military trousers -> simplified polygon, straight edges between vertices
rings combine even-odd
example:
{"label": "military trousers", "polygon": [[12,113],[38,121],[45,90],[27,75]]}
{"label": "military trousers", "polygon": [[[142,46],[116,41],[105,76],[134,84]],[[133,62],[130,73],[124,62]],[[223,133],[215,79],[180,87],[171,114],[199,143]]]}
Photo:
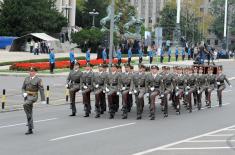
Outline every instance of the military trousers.
{"label": "military trousers", "polygon": [[24,110],[26,114],[27,119],[27,123],[28,129],[32,129],[34,128],[33,119],[33,103],[35,103],[37,101],[38,97],[39,96],[32,96],[28,95],[26,98],[26,99],[23,105]]}
{"label": "military trousers", "polygon": [[156,108],[155,101],[157,96],[160,95],[160,91],[157,89],[153,90],[155,91],[150,92],[150,113],[151,115],[155,115]]}
{"label": "military trousers", "polygon": [[227,87],[225,85],[221,85],[217,87],[217,93],[219,104],[219,106],[222,106],[222,91]]}
{"label": "military trousers", "polygon": [[113,115],[114,115],[117,110],[117,106],[119,106],[119,103],[116,103],[120,100],[116,101],[118,100],[116,99],[120,97],[117,95],[117,91],[113,90],[111,90],[108,94],[108,101],[109,113]]}
{"label": "military trousers", "polygon": [[83,89],[82,94],[83,98],[84,110],[86,114],[90,114],[91,112],[91,105],[90,94],[92,90],[90,89],[92,88],[88,88],[84,90]]}
{"label": "military trousers", "polygon": [[143,89],[139,89],[137,93],[135,95],[136,104],[137,112],[138,117],[139,116],[143,113],[144,103],[144,98],[145,90]]}
{"label": "military trousers", "polygon": [[76,91],[77,93],[80,89],[80,86],[77,84],[75,84],[71,86],[69,90],[70,98],[71,105],[72,113],[76,113],[77,112],[75,103],[76,95]]}
{"label": "military trousers", "polygon": [[102,109],[102,99],[103,95],[102,97],[103,90],[102,89],[98,89],[96,90],[95,91],[95,110],[97,114],[100,114]]}

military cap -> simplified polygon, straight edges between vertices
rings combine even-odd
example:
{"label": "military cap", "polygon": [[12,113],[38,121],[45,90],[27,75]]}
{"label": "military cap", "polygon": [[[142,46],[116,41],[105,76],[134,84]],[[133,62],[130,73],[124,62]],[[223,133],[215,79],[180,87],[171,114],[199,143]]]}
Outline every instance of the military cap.
{"label": "military cap", "polygon": [[112,67],[118,68],[118,65],[116,64],[111,64],[111,68]]}
{"label": "military cap", "polygon": [[153,65],[152,64],[151,69],[155,69],[159,70],[159,67],[157,65]]}
{"label": "military cap", "polygon": [[37,68],[33,67],[30,67],[30,72],[37,72],[38,71]]}
{"label": "military cap", "polygon": [[218,66],[219,71],[220,70],[223,70],[223,66]]}
{"label": "military cap", "polygon": [[129,64],[124,64],[125,69],[126,68],[130,67],[131,69],[131,65]]}
{"label": "military cap", "polygon": [[130,69],[134,69],[134,66],[130,65]]}
{"label": "military cap", "polygon": [[117,68],[120,69],[123,67],[121,65],[117,65]]}
{"label": "military cap", "polygon": [[143,64],[139,64],[139,68],[146,68]]}

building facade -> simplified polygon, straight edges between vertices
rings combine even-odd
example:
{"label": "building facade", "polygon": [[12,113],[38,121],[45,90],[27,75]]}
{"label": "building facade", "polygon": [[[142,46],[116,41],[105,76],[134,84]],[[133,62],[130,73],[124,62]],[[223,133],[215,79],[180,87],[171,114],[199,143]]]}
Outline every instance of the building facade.
{"label": "building facade", "polygon": [[146,28],[149,28],[149,30],[154,30],[155,25],[159,22],[160,17],[160,13],[163,8],[165,4],[165,1],[163,0],[129,0],[130,5],[134,6],[137,10],[137,14],[138,18],[142,18],[144,20],[144,24]]}

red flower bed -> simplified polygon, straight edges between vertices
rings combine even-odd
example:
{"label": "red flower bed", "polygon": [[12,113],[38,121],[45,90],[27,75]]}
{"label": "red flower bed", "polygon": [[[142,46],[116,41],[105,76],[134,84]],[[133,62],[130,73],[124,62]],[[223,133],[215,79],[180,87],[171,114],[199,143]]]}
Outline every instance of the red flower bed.
{"label": "red flower bed", "polygon": [[[49,62],[38,62],[36,63],[14,63],[10,68],[10,70],[14,70],[23,71],[29,70],[30,67],[34,67],[38,69],[39,70],[49,70]],[[69,68],[70,64],[70,62],[68,61],[57,61],[55,64],[55,68],[60,69],[65,68]],[[96,60],[92,60],[91,59],[90,64],[95,66],[101,64],[102,64],[105,62],[101,59],[96,59],[98,60],[94,59]],[[78,60],[78,62],[81,66],[85,66],[86,64],[86,60]],[[118,62],[118,60],[117,59],[113,59],[113,64],[117,64]],[[122,63],[127,63],[127,61],[126,59],[122,59]],[[109,63],[109,60],[106,60],[106,63]]]}

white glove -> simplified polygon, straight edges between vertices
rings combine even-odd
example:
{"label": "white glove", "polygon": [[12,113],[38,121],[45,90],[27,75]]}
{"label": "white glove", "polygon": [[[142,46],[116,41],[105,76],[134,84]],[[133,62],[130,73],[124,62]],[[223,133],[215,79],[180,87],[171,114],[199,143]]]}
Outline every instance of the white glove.
{"label": "white glove", "polygon": [[162,93],[161,98],[164,97],[164,93],[163,95]]}
{"label": "white glove", "polygon": [[126,88],[124,87],[122,87],[123,92]]}
{"label": "white glove", "polygon": [[41,101],[41,104],[46,104],[46,101]]}
{"label": "white glove", "polygon": [[98,88],[100,86],[98,84],[94,87]]}
{"label": "white glove", "polygon": [[220,85],[220,82],[217,82],[217,85]]}
{"label": "white glove", "polygon": [[177,86],[176,89],[177,90],[180,88]]}
{"label": "white glove", "polygon": [[190,89],[190,87],[188,86],[185,88]]}
{"label": "white glove", "polygon": [[68,88],[69,86],[67,83],[65,87]]}
{"label": "white glove", "polygon": [[200,90],[198,90],[197,93],[200,94]]}
{"label": "white glove", "polygon": [[105,91],[107,92],[111,91],[106,87]]}
{"label": "white glove", "polygon": [[232,88],[232,85],[229,85],[230,88]]}
{"label": "white glove", "polygon": [[23,93],[23,96],[24,98],[27,97],[27,93]]}
{"label": "white glove", "polygon": [[178,92],[176,92],[176,96],[178,96]]}
{"label": "white glove", "polygon": [[83,86],[84,90],[85,89],[89,88],[87,86]]}
{"label": "white glove", "polygon": [[103,93],[106,93],[105,89],[104,91],[103,89]]}
{"label": "white glove", "polygon": [[146,96],[149,97],[149,93],[146,93]]}
{"label": "white glove", "polygon": [[82,90],[77,91],[80,93],[82,93]]}
{"label": "white glove", "polygon": [[132,94],[131,90],[130,92],[129,90],[129,94]]}
{"label": "white glove", "polygon": [[152,87],[150,89],[151,91],[155,91],[153,90],[156,88]]}
{"label": "white glove", "polygon": [[121,95],[121,93],[119,92],[117,92],[117,95]]}
{"label": "white glove", "polygon": [[134,90],[135,95],[137,92],[137,90]]}
{"label": "white glove", "polygon": [[188,92],[186,92],[185,95],[188,95]]}

